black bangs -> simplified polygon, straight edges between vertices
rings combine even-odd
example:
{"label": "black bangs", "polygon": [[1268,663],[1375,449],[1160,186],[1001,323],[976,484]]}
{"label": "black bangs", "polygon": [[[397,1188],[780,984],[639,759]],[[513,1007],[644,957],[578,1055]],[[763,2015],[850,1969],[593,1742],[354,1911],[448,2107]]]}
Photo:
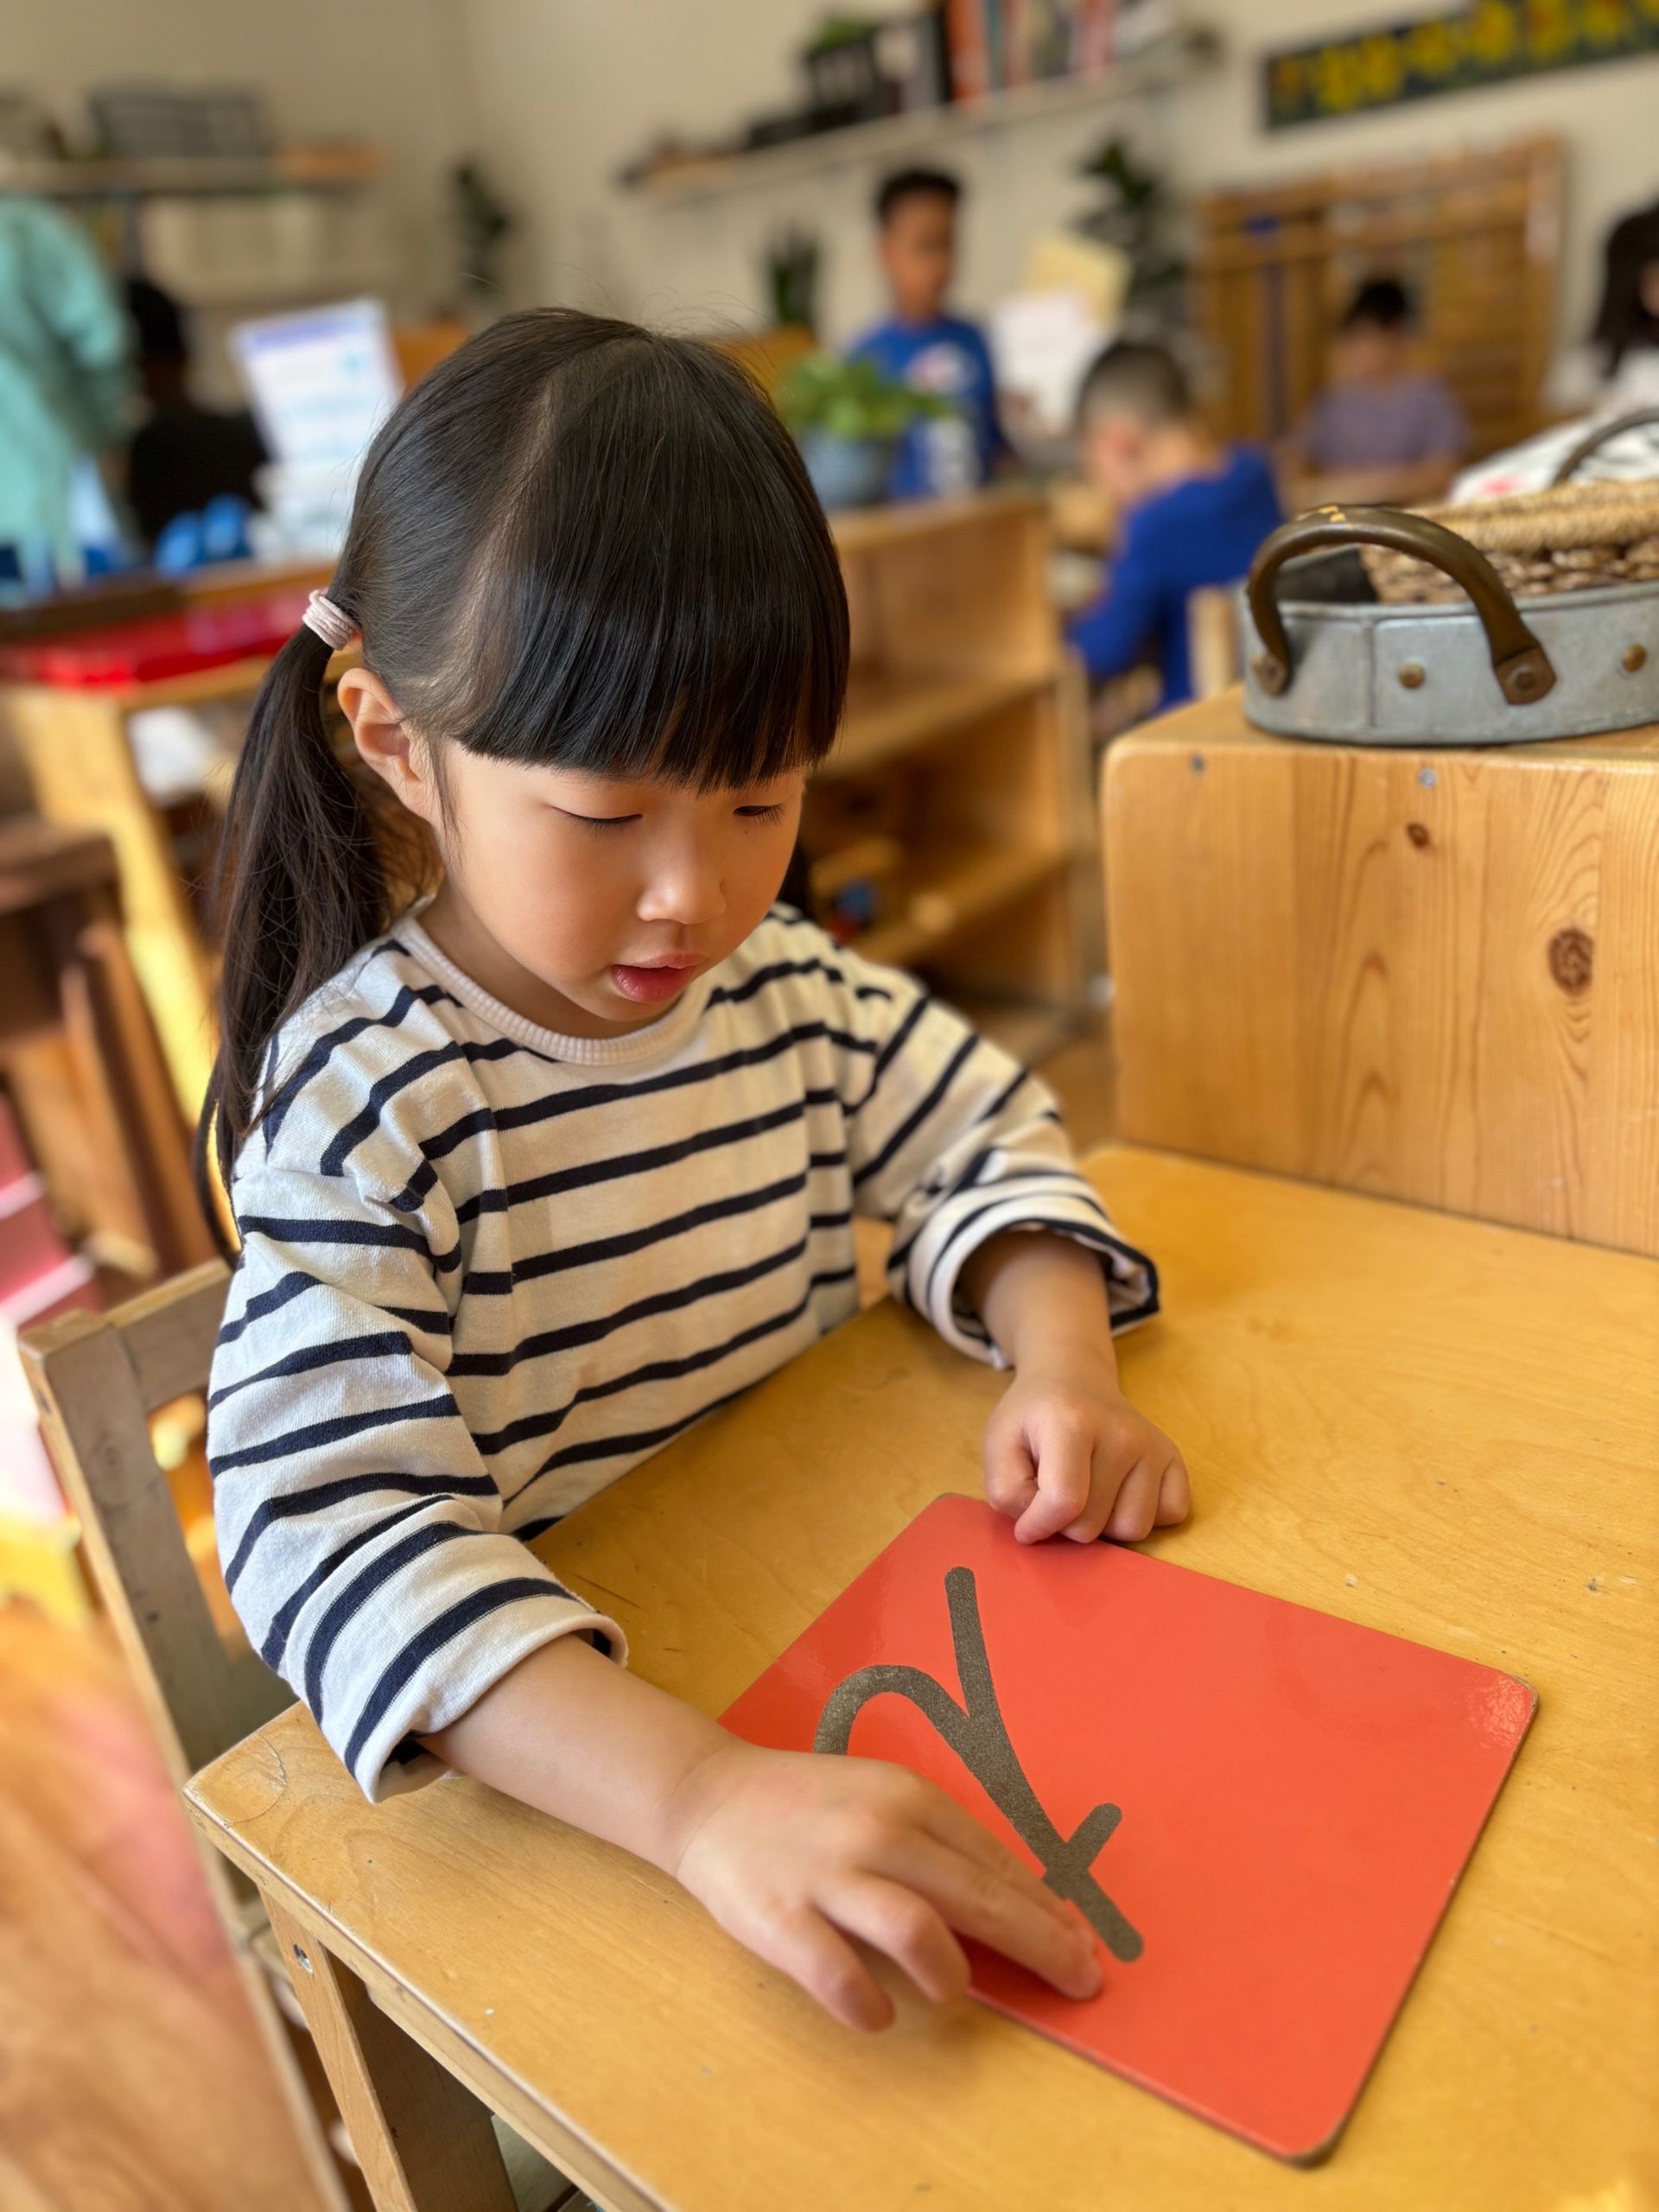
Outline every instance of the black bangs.
{"label": "black bangs", "polygon": [[[460,501],[471,468],[471,499],[489,512],[453,580],[444,648],[429,630],[403,669],[365,620],[365,653],[417,726],[488,756],[628,779],[657,774],[702,789],[752,785],[820,760],[832,744],[842,711],[848,664],[848,609],[835,546],[792,441],[764,397],[738,367],[705,346],[586,318],[540,314],[508,319],[473,346],[524,344],[543,363],[518,410],[518,432],[485,457],[473,426],[461,427],[441,469]],[[545,340],[554,335],[587,338],[564,353],[557,375],[548,374]]]}

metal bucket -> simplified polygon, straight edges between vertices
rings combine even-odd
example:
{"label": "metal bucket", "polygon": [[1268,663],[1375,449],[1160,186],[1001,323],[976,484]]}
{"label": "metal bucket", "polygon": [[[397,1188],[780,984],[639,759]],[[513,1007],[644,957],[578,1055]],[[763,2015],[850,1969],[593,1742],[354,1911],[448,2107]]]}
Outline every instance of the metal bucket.
{"label": "metal bucket", "polygon": [[[1261,547],[1243,593],[1246,716],[1256,726],[1274,734],[1353,743],[1441,747],[1521,742],[1599,734],[1659,721],[1659,583],[1621,584],[1528,601],[1525,619],[1487,557],[1462,537],[1424,517],[1388,508],[1318,509],[1281,527]],[[1319,594],[1281,593],[1281,570],[1302,556],[1370,543],[1408,553],[1441,569],[1468,594],[1468,605],[1392,606]]]}

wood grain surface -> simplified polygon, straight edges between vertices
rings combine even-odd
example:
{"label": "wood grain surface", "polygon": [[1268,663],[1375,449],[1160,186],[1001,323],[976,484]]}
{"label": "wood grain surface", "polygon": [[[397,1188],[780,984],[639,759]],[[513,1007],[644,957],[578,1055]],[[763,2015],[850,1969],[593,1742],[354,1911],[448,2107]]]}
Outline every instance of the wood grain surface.
{"label": "wood grain surface", "polygon": [[1635,1250],[1659,1255],[1659,728],[1552,745],[1438,753],[1285,742],[1249,729],[1234,691],[1122,741],[1109,755],[1104,804],[1110,945],[1126,1138]]}
{"label": "wood grain surface", "polygon": [[0,2204],[4,2212],[323,2212],[201,1873],[196,1847],[112,1639],[103,1627],[67,1630],[16,1605],[0,1609]]}
{"label": "wood grain surface", "polygon": [[[1172,1157],[1116,1149],[1092,1166],[1123,1229],[1160,1258],[1166,1316],[1123,1343],[1127,1388],[1186,1448],[1199,1501],[1191,1525],[1154,1540],[1161,1556],[1523,1675],[1541,1693],[1541,1714],[1336,2157],[1316,2171],[1293,2171],[988,2012],[902,2002],[886,2037],[852,2037],[725,1937],[661,1874],[464,1780],[367,1807],[305,1713],[286,1713],[197,1778],[189,1793],[203,1825],[355,1973],[393,2018],[607,2206],[713,2212],[855,2203],[866,2212],[1285,2208],[1319,2212],[1641,2212],[1656,2201],[1659,2003],[1654,1923],[1659,1866],[1659,1267],[1647,1261]],[[640,1673],[717,1712],[934,1496],[979,1487],[979,1433],[1001,1385],[890,1303],[873,1309],[568,1519],[541,1547],[560,1571],[624,1622]]]}

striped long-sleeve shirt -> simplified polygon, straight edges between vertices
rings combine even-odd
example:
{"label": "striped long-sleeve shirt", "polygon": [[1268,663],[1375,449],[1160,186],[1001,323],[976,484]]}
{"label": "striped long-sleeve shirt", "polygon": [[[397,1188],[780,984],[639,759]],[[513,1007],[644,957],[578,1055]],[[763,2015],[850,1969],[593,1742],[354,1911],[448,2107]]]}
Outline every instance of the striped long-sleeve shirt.
{"label": "striped long-sleeve shirt", "polygon": [[855,1311],[854,1216],[892,1223],[891,1286],[967,1353],[996,1357],[957,1287],[963,1262],[987,1237],[1012,1228],[1062,1231],[1100,1252],[1120,1324],[1156,1310],[1152,1264],[1118,1238],[1071,1161],[1047,1092],[910,977],[868,963],[781,908],[654,1024],[605,1041],[560,1037],[529,1023],[480,990],[408,916],[296,1014],[273,1044],[264,1116],[236,1162],[232,1198],[244,1243],[213,1370],[208,1438],[225,1578],[253,1643],[296,1691],[371,1799],[441,1770],[412,1740],[448,1726],[533,1649],[574,1630],[624,1654],[618,1626],[563,1588],[526,1541]]}

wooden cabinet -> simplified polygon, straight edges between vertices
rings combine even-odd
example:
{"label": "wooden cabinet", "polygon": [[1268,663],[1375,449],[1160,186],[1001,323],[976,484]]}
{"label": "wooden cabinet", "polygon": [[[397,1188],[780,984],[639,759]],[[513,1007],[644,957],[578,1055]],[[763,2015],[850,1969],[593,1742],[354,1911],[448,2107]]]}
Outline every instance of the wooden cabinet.
{"label": "wooden cabinet", "polygon": [[[871,957],[912,968],[1024,1058],[1053,1044],[1080,1012],[1097,938],[1087,872],[1093,845],[1081,686],[1064,653],[1046,585],[1050,524],[1043,501],[1025,492],[993,490],[967,499],[845,513],[832,518],[850,601],[854,665],[842,735],[810,794],[803,835],[824,919],[849,868],[867,909],[851,941]],[[839,933],[851,933],[858,899],[842,900]],[[868,853],[868,876],[857,877],[861,850]]]}
{"label": "wooden cabinet", "polygon": [[1236,690],[1125,738],[1110,753],[1103,806],[1122,1128],[1127,1139],[1659,1255],[1659,727],[1552,743],[1443,752],[1280,741],[1250,728]]}

